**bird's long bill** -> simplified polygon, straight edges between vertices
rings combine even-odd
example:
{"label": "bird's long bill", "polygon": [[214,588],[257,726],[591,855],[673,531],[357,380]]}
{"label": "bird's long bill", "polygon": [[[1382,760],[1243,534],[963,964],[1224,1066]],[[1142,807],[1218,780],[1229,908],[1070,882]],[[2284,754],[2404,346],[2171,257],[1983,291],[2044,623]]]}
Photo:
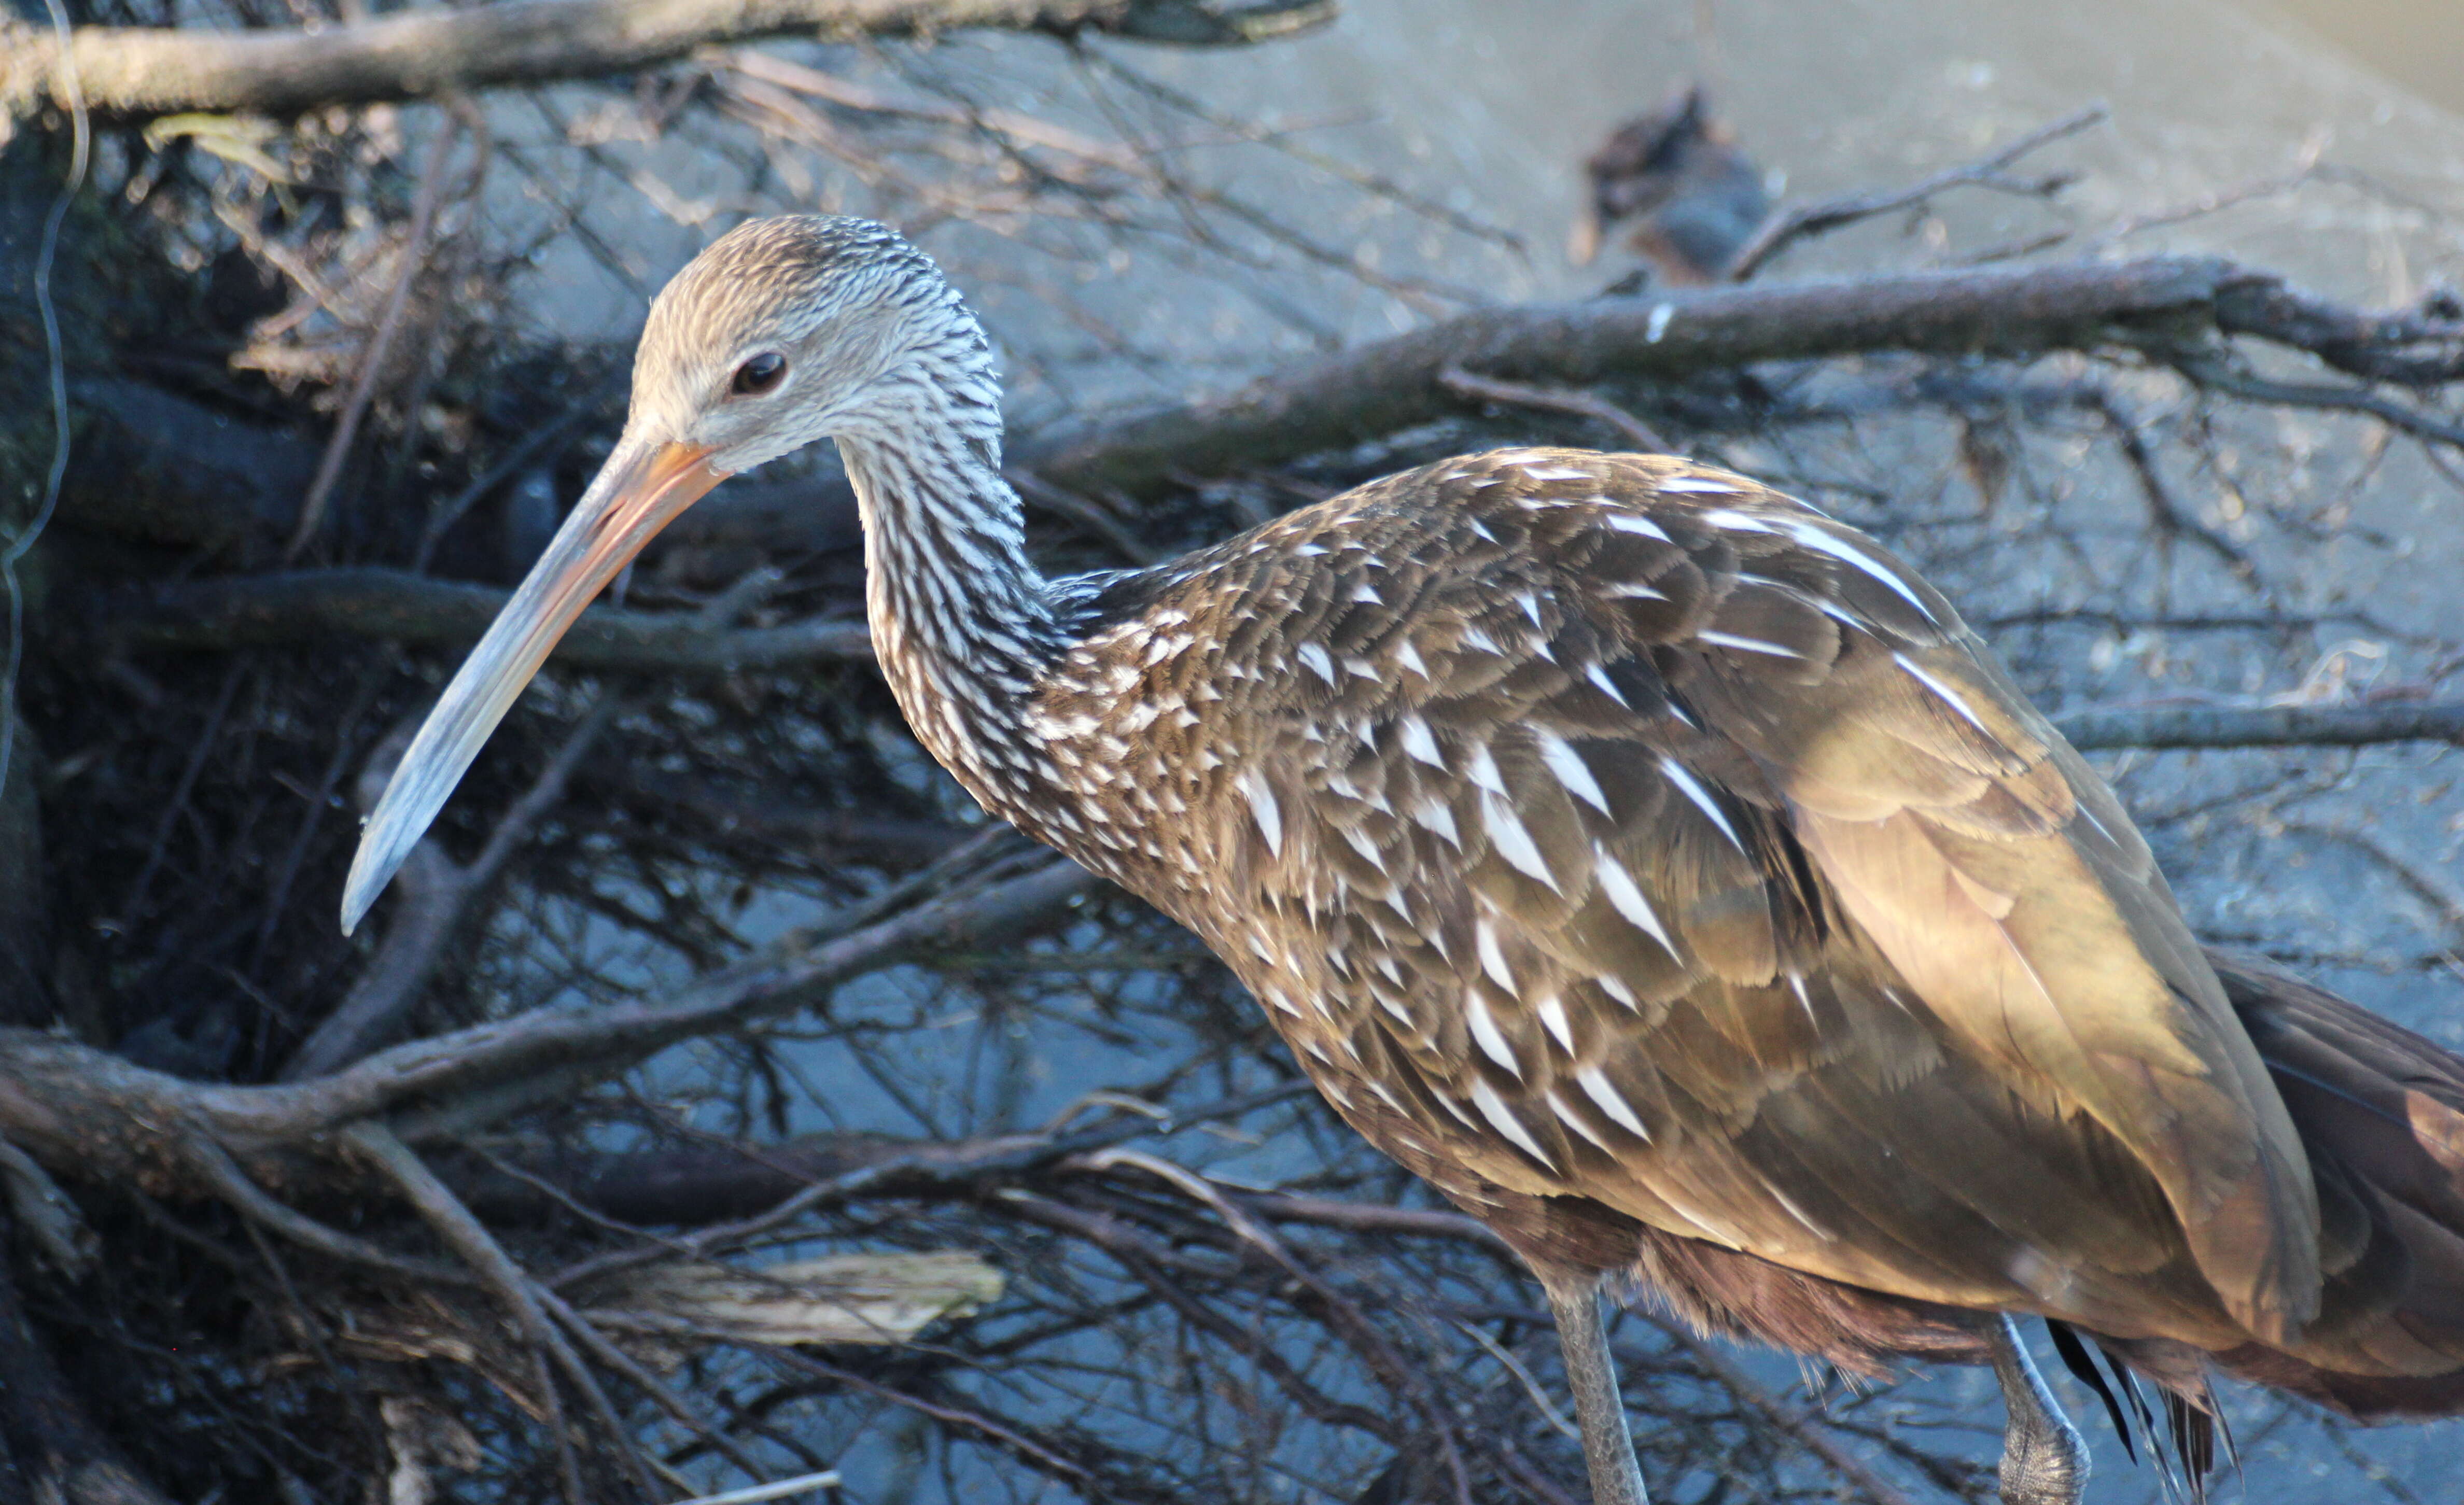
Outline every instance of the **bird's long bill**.
{"label": "bird's long bill", "polygon": [[593,598],[664,526],[725,477],[707,466],[708,450],[675,443],[650,444],[627,438],[618,446],[542,555],[451,681],[397,767],[377,808],[364,826],[341,902],[341,929],[350,933],[427,830],[494,730],[555,645]]}

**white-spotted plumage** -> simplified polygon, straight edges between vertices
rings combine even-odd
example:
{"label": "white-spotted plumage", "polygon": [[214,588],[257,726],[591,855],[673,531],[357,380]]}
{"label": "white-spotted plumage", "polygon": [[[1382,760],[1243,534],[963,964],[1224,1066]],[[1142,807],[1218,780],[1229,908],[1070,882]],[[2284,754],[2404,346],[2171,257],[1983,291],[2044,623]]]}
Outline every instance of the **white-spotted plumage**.
{"label": "white-spotted plumage", "polygon": [[[704,484],[826,435],[836,438],[863,511],[869,615],[884,676],[925,746],[993,813],[1013,821],[1191,926],[1241,977],[1348,1121],[1546,1269],[1632,1272],[1703,1324],[1761,1335],[1851,1369],[1906,1353],[1982,1357],[1960,1312],[2038,1311],[2130,1345],[2123,1359],[2188,1395],[2202,1352],[2359,1412],[2464,1373],[2464,1182],[2422,1145],[2464,1143],[2464,1063],[2340,1003],[2203,955],[2115,798],[2035,713],[1947,604],[1877,542],[1741,475],[1664,457],[1518,447],[1375,480],[1159,568],[1045,579],[1026,557],[1020,504],[1002,471],[1001,393],[982,329],[923,254],[882,227],[830,218],[756,221],[702,254],[654,305],[622,453],[679,457]],[[2313,1339],[2324,1280],[2314,1137],[2340,1166],[2336,1326]],[[2313,1115],[2297,1129],[2286,1095],[2403,1103],[2363,1132]],[[730,384],[755,352],[781,356],[776,392]]]}

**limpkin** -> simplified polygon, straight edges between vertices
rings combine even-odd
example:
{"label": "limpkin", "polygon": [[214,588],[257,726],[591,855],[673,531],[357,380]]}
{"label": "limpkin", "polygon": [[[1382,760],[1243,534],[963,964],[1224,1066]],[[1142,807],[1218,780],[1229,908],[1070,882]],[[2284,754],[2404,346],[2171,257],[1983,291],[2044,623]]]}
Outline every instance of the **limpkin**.
{"label": "limpkin", "polygon": [[2012,1407],[2001,1474],[2009,1501],[2075,1501],[2085,1457],[2013,1333],[2013,1313],[2047,1318],[2066,1358],[2097,1374],[2082,1341],[2161,1388],[2194,1468],[2209,1453],[2211,1368],[2370,1417],[2464,1409],[2464,1061],[2328,993],[2201,949],[2117,797],[2026,699],[1942,595],[1873,539],[1740,475],[1669,457],[1530,447],[1463,456],[1382,479],[1155,568],[1047,580],[1023,552],[1020,501],[1002,476],[1000,387],[981,328],[929,259],[888,228],[848,218],[781,217],[740,226],[686,267],[651,305],[621,442],[424,726],[365,831],[342,905],[358,921],[563,629],[657,530],[720,479],[832,436],[861,501],[878,662],[919,738],[985,806],[1195,929],[1245,983],[1339,1115],[1499,1234],[1529,1261],[1556,1318],[1597,1501],[1646,1499],[1607,1352],[1599,1295],[1643,1289],[1705,1331],[1756,1339],[1861,1373],[1905,1356],[1994,1364]]}

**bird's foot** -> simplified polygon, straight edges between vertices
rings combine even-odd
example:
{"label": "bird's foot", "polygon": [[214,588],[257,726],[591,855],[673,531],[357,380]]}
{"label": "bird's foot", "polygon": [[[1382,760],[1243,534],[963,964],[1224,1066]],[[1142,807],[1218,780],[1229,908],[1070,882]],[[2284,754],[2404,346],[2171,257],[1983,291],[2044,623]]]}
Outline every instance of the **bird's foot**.
{"label": "bird's foot", "polygon": [[2080,1505],[2090,1465],[2084,1439],[2060,1409],[2007,1314],[1989,1319],[1988,1335],[2008,1411],[2004,1450],[1999,1469],[1999,1487],[2002,1505]]}
{"label": "bird's foot", "polygon": [[1998,1472],[2000,1496],[2004,1505],[2079,1505],[2088,1472],[2087,1457],[2079,1435],[2065,1424],[2051,1433],[2029,1433],[2014,1424],[2006,1432],[2005,1447]]}

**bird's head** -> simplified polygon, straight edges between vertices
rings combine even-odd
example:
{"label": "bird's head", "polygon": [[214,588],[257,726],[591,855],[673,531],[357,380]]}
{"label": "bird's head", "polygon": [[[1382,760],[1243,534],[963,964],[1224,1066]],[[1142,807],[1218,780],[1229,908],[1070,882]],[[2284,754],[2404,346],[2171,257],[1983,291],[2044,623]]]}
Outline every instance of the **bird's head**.
{"label": "bird's head", "polygon": [[751,222],[726,234],[680,272],[655,298],[638,348],[626,437],[641,445],[676,447],[721,474],[742,471],[828,436],[873,437],[924,405],[951,409],[961,422],[999,408],[980,328],[928,257],[885,225],[850,218],[791,216]]}
{"label": "bird's head", "polygon": [[583,607],[673,518],[728,475],[780,457],[823,437],[879,438],[923,406],[997,456],[1000,397],[980,330],[929,258],[891,229],[865,220],[793,216],[749,222],[720,238],[679,273],[654,300],[636,354],[629,416],[616,447],[546,549],[431,710],[368,820],[343,894],[342,927],[349,932],[421,837],[493,730]]}

